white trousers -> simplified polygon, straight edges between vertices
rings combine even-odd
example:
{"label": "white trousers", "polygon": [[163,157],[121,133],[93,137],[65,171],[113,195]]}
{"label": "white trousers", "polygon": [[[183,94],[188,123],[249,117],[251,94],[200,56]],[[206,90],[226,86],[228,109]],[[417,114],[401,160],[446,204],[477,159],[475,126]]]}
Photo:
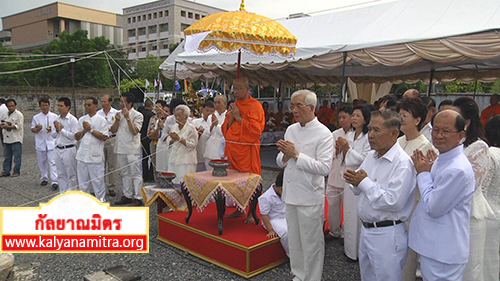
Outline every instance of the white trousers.
{"label": "white trousers", "polygon": [[57,169],[55,161],[55,151],[53,150],[44,151],[36,150],[37,160],[37,161],[41,176],[40,180],[43,181],[48,181],[48,172],[50,167],[50,175],[51,183],[54,184],[58,184],[57,175]]}
{"label": "white trousers", "polygon": [[486,239],[485,240],[487,244],[485,247],[484,266],[484,280],[489,280],[498,281],[499,279],[499,251],[500,229],[500,220],[496,219],[496,220],[487,219]]}
{"label": "white trousers", "polygon": [[321,280],[323,268],[325,246],[324,245],[323,225],[324,217],[324,204],[308,206],[301,206],[286,204],[286,220],[288,228],[288,234],[290,262],[291,270],[295,281],[317,281]]}
{"label": "white trousers", "polygon": [[421,255],[419,255],[420,269],[422,274],[423,280],[428,281],[426,280],[432,281],[436,280],[443,281],[461,281],[463,277],[463,274],[466,264],[450,264],[442,263],[433,259],[431,259]]}
{"label": "white trousers", "polygon": [[343,203],[343,197],[344,187],[338,187],[327,185],[326,190],[326,194],[328,202],[328,215],[329,231],[331,236],[338,237],[342,237],[342,227],[340,226],[341,212],[341,203]]}
{"label": "white trousers", "polygon": [[368,228],[362,227],[359,251],[359,263],[362,280],[392,281],[390,280],[398,281],[402,280],[402,269],[406,261],[408,246],[408,237],[405,224],[401,223],[393,226],[374,228]]}
{"label": "white trousers", "polygon": [[358,257],[360,239],[361,225],[357,210],[358,204],[358,197],[354,195],[351,189],[346,185],[344,189],[343,211],[344,213],[343,223],[344,237],[344,251],[347,256],[351,259],[356,260]]}
{"label": "white trousers", "polygon": [[117,154],[117,163],[119,167],[123,185],[123,194],[128,198],[133,198],[137,199],[142,200],[142,195],[141,197],[140,191],[143,186],[143,181],[141,172],[141,168],[142,162],[139,155],[130,154],[130,155],[121,154]]}
{"label": "white trousers", "polygon": [[109,138],[104,142],[105,170],[105,185],[111,190],[112,190],[116,183],[116,162],[117,162],[116,158],[116,154],[114,153],[115,137],[111,138]]}
{"label": "white trousers", "polygon": [[[273,229],[280,238],[280,241],[288,257],[290,257],[289,253],[288,240],[288,232],[286,218],[276,218],[274,219],[270,219],[270,222]],[[262,224],[265,229],[267,230],[264,224]]]}
{"label": "white trousers", "polygon": [[76,167],[76,147],[70,147],[72,148],[61,149],[55,148],[55,163],[56,163],[59,188],[60,194],[68,190],[76,190],[78,186],[77,184]]}
{"label": "white trousers", "polygon": [[98,163],[86,163],[81,161],[77,161],[78,179],[79,186],[80,190],[90,194],[90,184],[91,182],[95,195],[95,197],[102,202],[106,201],[105,194],[106,196],[106,189],[104,181],[104,162]]}

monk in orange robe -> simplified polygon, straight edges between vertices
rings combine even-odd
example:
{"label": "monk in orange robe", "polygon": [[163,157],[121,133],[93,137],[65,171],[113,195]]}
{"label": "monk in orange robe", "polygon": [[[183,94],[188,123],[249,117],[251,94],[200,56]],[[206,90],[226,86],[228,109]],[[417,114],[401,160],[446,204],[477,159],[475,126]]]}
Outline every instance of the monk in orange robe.
{"label": "monk in orange robe", "polygon": [[[260,151],[260,138],[265,126],[265,117],[263,109],[259,101],[250,96],[248,78],[238,78],[234,80],[233,88],[236,101],[230,105],[229,109],[224,122],[221,128],[226,142],[225,149],[225,156],[230,160],[231,164],[229,168],[237,170],[241,172],[249,172],[259,174],[261,173]],[[226,217],[234,217],[242,215],[240,211],[237,210]],[[253,219],[249,214],[245,223],[251,223]]]}

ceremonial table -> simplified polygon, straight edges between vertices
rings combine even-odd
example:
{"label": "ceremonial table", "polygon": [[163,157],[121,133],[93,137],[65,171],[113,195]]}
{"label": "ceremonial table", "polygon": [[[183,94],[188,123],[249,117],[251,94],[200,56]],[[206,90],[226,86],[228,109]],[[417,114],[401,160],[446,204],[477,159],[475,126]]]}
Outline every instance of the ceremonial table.
{"label": "ceremonial table", "polygon": [[209,201],[212,196],[215,197],[217,207],[218,227],[218,233],[222,236],[223,226],[223,217],[225,213],[225,196],[231,197],[236,203],[238,209],[243,210],[250,204],[250,211],[257,225],[259,220],[256,214],[256,210],[257,200],[262,190],[260,175],[246,172],[240,172],[236,170],[228,169],[228,176],[220,177],[216,177],[212,176],[212,171],[197,172],[184,175],[184,182],[182,185],[182,190],[187,204],[188,212],[184,222],[188,223],[192,213],[192,201],[200,211]]}
{"label": "ceremonial table", "polygon": [[156,201],[157,205],[157,214],[162,213],[164,208],[167,206],[174,211],[187,211],[187,205],[181,191],[181,185],[174,185],[174,188],[164,188],[157,185],[150,185],[142,188],[141,191],[145,206],[149,206]]}

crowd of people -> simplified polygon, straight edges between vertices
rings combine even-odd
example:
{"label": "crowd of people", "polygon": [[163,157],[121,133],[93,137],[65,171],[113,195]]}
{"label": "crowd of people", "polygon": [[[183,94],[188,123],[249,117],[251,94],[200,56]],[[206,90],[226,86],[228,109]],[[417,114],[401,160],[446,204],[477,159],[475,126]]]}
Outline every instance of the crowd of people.
{"label": "crowd of people", "polygon": [[[278,111],[272,114],[267,103],[262,104],[251,96],[247,78],[238,78],[233,83],[235,101],[229,104],[224,94],[205,101],[199,118],[194,118],[192,109],[181,99],[175,98],[171,102],[146,100],[143,107],[133,109],[134,95],[125,92],[120,98],[121,111],[110,107],[113,99],[107,95],[101,97],[101,110],[95,97],[85,98],[86,114],[78,119],[70,113],[71,100],[64,97],[57,100],[57,114],[50,112],[50,99],[39,100],[40,113],[32,117],[31,130],[35,135],[35,145],[42,186],[48,185],[61,192],[78,189],[91,194],[104,203],[107,196],[115,196],[116,172],[121,176],[124,195],[113,203],[117,205],[139,206],[143,204],[140,190],[145,182],[154,181],[160,171],[176,173],[175,183],[180,183],[185,174],[211,169],[209,159],[228,158],[231,168],[242,172],[261,173],[260,152],[260,136],[265,130],[284,130],[284,137],[275,143],[279,152],[275,162],[283,169],[272,186],[259,199],[262,222],[268,237],[279,237],[288,256],[294,280],[322,280],[325,240],[343,239],[345,256],[348,260],[359,261],[362,280],[414,280],[418,273],[426,280],[499,280],[500,185],[500,116],[498,112],[498,95],[491,96],[491,105],[481,113],[477,104],[471,97],[461,97],[453,101],[443,101],[437,108],[434,99],[420,96],[418,90],[410,89],[399,99],[393,95],[387,95],[371,105],[362,100],[349,104],[324,102],[317,111],[317,94],[308,90],[299,90],[292,94],[288,113],[283,111],[283,103],[278,103]],[[4,158],[2,176],[20,176],[23,136],[23,114],[16,109],[15,99],[0,100],[0,110]],[[324,231],[325,195],[328,203],[328,229]],[[244,210],[237,210],[229,218],[244,215]],[[244,222],[254,222],[250,213]]]}

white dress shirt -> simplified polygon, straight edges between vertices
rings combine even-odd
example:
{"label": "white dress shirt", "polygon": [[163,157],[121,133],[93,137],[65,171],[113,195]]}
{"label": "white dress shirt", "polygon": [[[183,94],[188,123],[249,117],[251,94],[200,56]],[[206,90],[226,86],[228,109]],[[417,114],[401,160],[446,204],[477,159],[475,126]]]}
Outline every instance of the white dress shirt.
{"label": "white dress shirt", "polygon": [[361,220],[370,223],[387,220],[399,220],[404,221],[408,220],[414,206],[415,198],[416,174],[412,160],[400,146],[397,142],[382,156],[379,158],[376,151],[371,151],[367,156],[359,168],[365,170],[368,175],[360,183],[357,187],[350,185],[355,195],[360,195],[358,202],[358,213]]}
{"label": "white dress shirt", "polygon": [[33,116],[31,124],[31,129],[35,128],[38,124],[42,125],[42,129],[37,133],[35,133],[35,149],[39,151],[44,151],[53,150],[55,147],[55,141],[52,137],[50,133],[46,131],[47,126],[51,126],[51,130],[56,130],[53,123],[59,116],[49,111],[46,115],[41,112]]}
{"label": "white dress shirt", "polygon": [[[212,131],[210,132],[210,136],[207,142],[205,151],[203,157],[209,159],[217,159],[223,157],[224,153],[220,154],[220,148],[223,141],[223,135],[221,129],[221,127],[224,122],[227,111],[223,111],[220,115],[218,111],[214,111],[215,114],[218,120],[218,125],[213,127]],[[211,115],[210,120],[211,122]]]}
{"label": "white dress shirt", "polygon": [[284,178],[282,199],[287,204],[306,206],[318,205],[324,203],[325,186],[325,181],[324,177],[329,174],[331,168],[333,152],[334,151],[332,132],[315,118],[303,126],[298,122],[289,126],[285,132],[284,139],[293,142],[299,154],[297,161],[292,158],[285,162],[283,162],[284,153],[280,152],[277,156],[276,162],[279,167],[284,168]]}
{"label": "white dress shirt", "polygon": [[203,117],[194,119],[192,123],[196,129],[197,128],[201,126],[204,128],[204,132],[200,135],[198,134],[197,155],[198,163],[204,163],[204,156],[203,156],[206,149],[206,145],[208,140],[210,136],[211,116],[212,115],[209,115],[206,121]]}
{"label": "white dress shirt", "polygon": [[428,122],[421,130],[420,132],[425,136],[428,141],[432,144],[432,127],[431,122]]}
{"label": "white dress shirt", "polygon": [[334,150],[333,151],[333,156],[332,167],[328,179],[328,185],[333,186],[339,188],[344,188],[345,182],[343,178],[343,171],[345,170],[343,161],[344,157],[343,156],[343,152],[340,152],[337,156],[336,152],[335,147],[336,142],[339,137],[347,138],[347,134],[353,130],[350,130],[346,133],[342,127],[332,132]]}
{"label": "white dress shirt", "polygon": [[116,135],[116,140],[114,149],[116,154],[132,154],[139,155],[141,147],[141,138],[140,129],[141,129],[144,117],[141,113],[132,108],[129,111],[129,117],[136,128],[137,132],[135,135],[131,132],[129,127],[128,122],[121,111],[120,112],[121,117]]}
{"label": "white dress shirt", "polygon": [[3,129],[3,142],[7,144],[12,144],[18,142],[23,143],[24,121],[24,117],[22,113],[16,109],[15,111],[10,114],[7,110],[0,119],[9,122],[17,128],[15,129]]}
{"label": "white dress shirt", "polygon": [[5,103],[4,102],[1,106],[0,104],[0,119],[3,115],[3,114],[8,112],[8,109]]}
{"label": "white dress shirt", "polygon": [[268,216],[270,220],[279,219],[286,219],[286,205],[282,200],[276,193],[274,189],[273,184],[268,190],[261,195],[258,199],[260,214]]}
{"label": "white dress shirt", "polygon": [[51,130],[51,134],[54,139],[55,137],[55,146],[61,147],[71,145],[76,145],[75,133],[77,132],[78,125],[78,121],[72,114],[68,112],[64,118],[60,116],[56,119],[63,127],[61,131],[59,132],[56,131],[55,127]]}
{"label": "white dress shirt", "polygon": [[350,147],[346,154],[345,159],[345,168],[352,169],[357,169],[361,164],[364,160],[366,156],[371,149],[368,138],[368,134],[361,133],[356,140],[354,140],[355,134],[355,130],[349,131],[346,138],[348,142]]}
{"label": "white dress shirt", "polygon": [[[115,120],[116,115],[119,111],[112,107],[111,107],[107,115],[103,109],[98,110],[97,113],[98,114],[103,117],[107,121],[107,125],[108,129],[112,126]],[[111,132],[110,135],[111,137]]]}
{"label": "white dress shirt", "polygon": [[[79,147],[76,156],[76,160],[86,163],[100,163],[104,161],[104,141],[97,138],[90,133],[92,132],[86,132],[80,140]],[[105,118],[98,114],[91,117],[90,118],[89,114],[83,116],[79,119],[78,126],[78,132],[83,130],[83,121],[90,123],[92,130],[97,131],[107,136],[109,131],[108,128],[108,123]]]}
{"label": "white dress shirt", "polygon": [[421,198],[416,208],[410,224],[409,245],[416,253],[443,263],[454,264],[462,264],[467,262],[469,254],[470,224],[472,198],[475,187],[474,173],[471,165],[463,151],[464,146],[460,145],[447,152],[440,154],[429,172],[422,172],[417,175],[417,181]]}

